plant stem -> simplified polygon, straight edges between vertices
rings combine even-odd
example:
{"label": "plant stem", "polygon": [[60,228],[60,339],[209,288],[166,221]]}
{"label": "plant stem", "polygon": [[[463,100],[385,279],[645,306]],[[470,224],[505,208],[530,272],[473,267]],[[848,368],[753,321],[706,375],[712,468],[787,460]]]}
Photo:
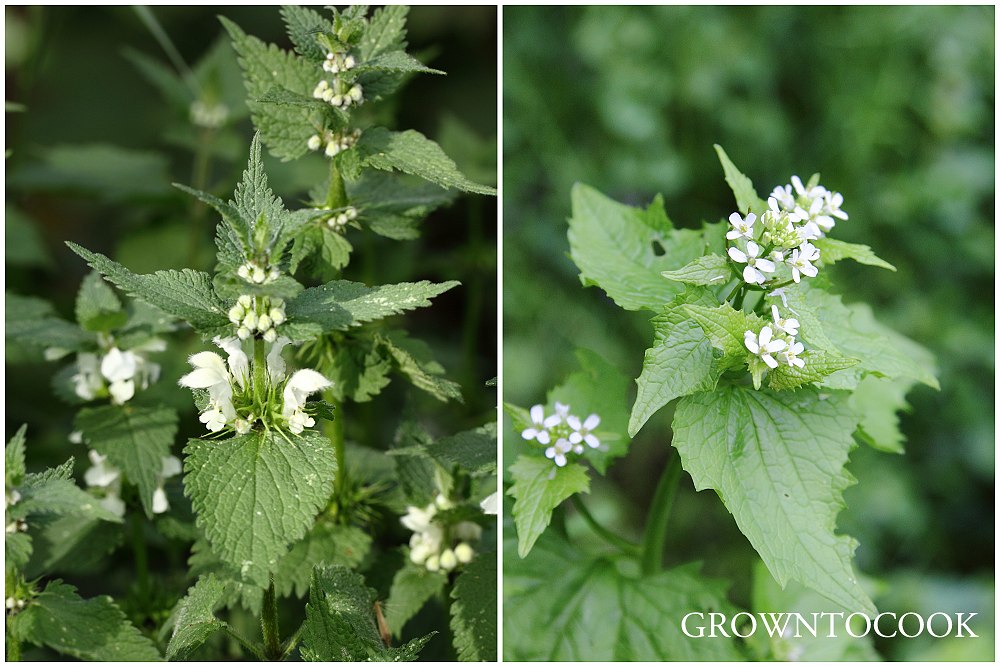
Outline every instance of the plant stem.
{"label": "plant stem", "polygon": [[143,534],[142,517],[138,512],[133,512],[129,518],[131,543],[137,576],[138,593],[144,612],[148,612],[150,604],[150,587],[148,565],[148,555]]}
{"label": "plant stem", "polygon": [[[261,338],[254,337],[254,356],[252,373],[253,375],[253,393],[255,408],[261,409],[268,404],[267,387],[268,387],[267,368],[265,341]],[[264,417],[263,413],[259,416]]]}
{"label": "plant stem", "polygon": [[586,507],[577,495],[573,495],[570,499],[573,505],[583,518],[587,524],[596,534],[604,539],[612,545],[633,556],[639,556],[641,552],[640,545],[634,543],[613,533],[599,524]]}
{"label": "plant stem", "polygon": [[268,589],[264,592],[262,605],[261,618],[265,657],[269,660],[278,660],[282,657],[283,648],[280,641],[280,634],[278,622],[278,615],[273,575],[271,575]]}
{"label": "plant stem", "polygon": [[286,642],[283,648],[280,660],[283,661],[287,659],[297,646],[300,640],[306,624],[303,622],[291,637]]}
{"label": "plant stem", "polygon": [[[733,305],[734,309],[738,310],[742,309],[744,298],[747,292],[743,288],[739,292]],[[741,289],[742,285],[741,283]]]}
{"label": "plant stem", "polygon": [[733,296],[739,288],[743,285],[742,281],[738,281],[727,295],[723,300],[724,302],[728,302]]}
{"label": "plant stem", "polygon": [[265,657],[260,647],[253,642],[249,641],[227,623],[222,623],[222,628],[229,636],[235,640],[247,651],[251,654],[259,661],[264,661]]}
{"label": "plant stem", "polygon": [[346,206],[348,202],[345,186],[342,175],[340,174],[336,159],[330,159],[330,181],[325,204],[328,209],[337,209]]}
{"label": "plant stem", "polygon": [[669,515],[679,484],[681,471],[680,454],[674,453],[659,482],[654,496],[646,526],[642,544],[642,573],[647,576],[655,574],[660,571]]}
{"label": "plant stem", "polygon": [[21,661],[21,650],[20,641],[8,632],[6,635],[6,661],[11,662],[17,662]]}

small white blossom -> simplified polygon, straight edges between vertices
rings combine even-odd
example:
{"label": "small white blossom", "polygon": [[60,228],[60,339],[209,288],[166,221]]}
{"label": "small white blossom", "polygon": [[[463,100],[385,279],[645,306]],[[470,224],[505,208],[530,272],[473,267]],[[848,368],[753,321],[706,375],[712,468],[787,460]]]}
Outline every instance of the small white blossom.
{"label": "small white blossom", "polygon": [[756,221],[756,214],[749,212],[745,218],[741,217],[737,211],[728,216],[732,229],[726,233],[726,238],[732,240],[740,237],[753,238],[753,228]]}
{"label": "small white blossom", "polygon": [[792,271],[792,276],[795,283],[800,282],[801,276],[814,277],[818,274],[818,269],[810,263],[819,259],[819,250],[809,243],[805,242],[798,248],[792,251],[792,255],[787,262]]}
{"label": "small white blossom", "polygon": [[474,558],[474,550],[469,544],[462,542],[455,547],[454,552],[455,556],[460,563],[467,564]]}
{"label": "small white blossom", "polygon": [[300,369],[289,378],[283,391],[283,402],[282,415],[287,421],[289,430],[296,434],[303,432],[304,428],[311,427],[315,424],[315,420],[303,411],[306,399],[310,394],[330,387],[333,383],[316,371],[309,369]]}
{"label": "small white blossom", "polygon": [[544,407],[540,404],[531,407],[529,414],[532,421],[532,426],[522,431],[521,437],[526,440],[535,440],[541,444],[545,445],[549,443],[551,439],[549,433],[546,429],[546,419],[544,413]]}
{"label": "small white blossom", "polygon": [[307,146],[310,150],[315,151],[319,149],[322,144],[322,141],[319,135],[312,135],[307,141]]}
{"label": "small white blossom", "polygon": [[804,349],[804,347],[802,343],[792,340],[786,349],[780,352],[778,356],[780,360],[790,366],[802,368],[805,364],[804,360],[798,358],[798,355],[802,353]]}
{"label": "small white blossom", "polygon": [[557,467],[564,467],[567,463],[566,454],[572,451],[572,445],[567,439],[561,438],[555,442],[553,446],[546,448],[545,453],[546,457],[553,460]]}
{"label": "small white blossom", "polygon": [[800,324],[796,318],[790,318],[784,319],[780,317],[780,314],[776,305],[771,305],[772,318],[776,328],[791,336],[797,335]]}
{"label": "small white blossom", "polygon": [[743,280],[749,284],[762,284],[766,279],[763,273],[773,273],[776,269],[772,261],[760,257],[761,249],[754,241],[748,241],[746,253],[732,246],[728,250],[729,257],[738,263],[746,265],[743,270]]}
{"label": "small white blossom", "polygon": [[600,417],[596,414],[591,414],[582,424],[580,420],[576,415],[570,415],[567,419],[567,423],[574,430],[569,436],[569,442],[575,445],[584,441],[590,448],[597,448],[600,444],[599,440],[592,432],[600,423]]}
{"label": "small white blossom", "polygon": [[457,566],[458,560],[453,550],[451,549],[445,549],[441,554],[439,560],[441,568],[446,571],[451,571]]}
{"label": "small white blossom", "polygon": [[778,364],[771,354],[783,350],[786,346],[785,341],[778,339],[772,339],[773,332],[770,326],[764,326],[759,335],[749,330],[745,332],[744,337],[745,346],[754,354],[761,358],[769,368],[776,368]]}

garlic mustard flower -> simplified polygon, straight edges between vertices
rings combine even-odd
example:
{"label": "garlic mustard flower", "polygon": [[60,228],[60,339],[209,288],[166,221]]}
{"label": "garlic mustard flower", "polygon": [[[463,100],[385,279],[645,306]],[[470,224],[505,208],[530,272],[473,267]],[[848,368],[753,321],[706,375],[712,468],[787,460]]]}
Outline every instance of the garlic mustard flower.
{"label": "garlic mustard flower", "polygon": [[572,451],[573,447],[569,440],[564,438],[560,438],[555,442],[553,446],[548,447],[545,451],[545,456],[550,459],[559,467],[564,467],[567,463],[566,454]]}
{"label": "garlic mustard flower", "polygon": [[732,227],[732,229],[726,233],[726,238],[732,240],[742,237],[753,240],[754,234],[753,228],[756,221],[756,214],[749,212],[745,218],[741,217],[738,212],[734,212],[729,217],[729,221]]}
{"label": "garlic mustard flower", "polygon": [[742,273],[744,281],[749,284],[762,284],[766,279],[763,273],[773,273],[776,269],[772,261],[760,257],[761,249],[755,241],[746,241],[747,249],[745,253],[737,248],[731,246],[728,250],[729,255],[736,263],[746,264]]}
{"label": "garlic mustard flower", "polygon": [[818,274],[818,270],[811,262],[818,260],[820,254],[819,249],[805,241],[800,247],[792,251],[792,255],[787,262],[792,271],[792,275],[794,282],[799,283],[802,275],[809,277],[814,277]]}
{"label": "garlic mustard flower", "polygon": [[546,418],[544,414],[544,407],[540,404],[531,407],[529,415],[532,421],[532,426],[523,430],[520,436],[526,440],[535,440],[541,444],[546,445],[550,443],[550,435],[546,428]]}
{"label": "garlic mustard flower", "polygon": [[777,367],[778,363],[771,354],[780,351],[786,348],[786,342],[779,339],[772,339],[773,332],[770,326],[764,326],[759,335],[749,330],[745,332],[744,337],[745,346],[754,354],[761,358],[768,367],[773,369]]}
{"label": "garlic mustard flower", "polygon": [[771,306],[772,317],[775,327],[790,336],[794,336],[797,335],[800,324],[796,318],[790,318],[784,319],[780,317],[779,311],[776,305]]}
{"label": "garlic mustard flower", "polygon": [[567,418],[567,423],[573,431],[569,436],[569,442],[575,445],[584,441],[590,448],[596,448],[600,446],[599,440],[592,432],[600,423],[600,417],[596,414],[591,414],[582,424],[580,418],[573,414]]}
{"label": "garlic mustard flower", "polygon": [[790,366],[802,368],[805,364],[804,360],[797,357],[803,352],[804,348],[802,343],[792,340],[786,349],[780,352],[778,356],[780,360]]}

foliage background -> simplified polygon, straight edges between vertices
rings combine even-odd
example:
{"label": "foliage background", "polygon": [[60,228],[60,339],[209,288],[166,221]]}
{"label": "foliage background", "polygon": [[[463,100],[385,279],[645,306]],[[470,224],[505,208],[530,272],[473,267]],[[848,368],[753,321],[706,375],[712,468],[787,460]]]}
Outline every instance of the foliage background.
{"label": "foliage background", "polygon": [[[545,393],[577,368],[573,351],[580,346],[597,352],[635,379],[653,334],[645,314],[621,311],[598,288],[581,289],[566,237],[572,183],[582,181],[618,200],[643,207],[660,191],[675,226],[690,227],[724,218],[735,209],[712,145],[719,142],[762,193],[798,174],[822,173],[822,184],[843,194],[850,220],[837,225],[837,238],[867,244],[899,269],[897,274],[849,263],[837,264],[835,282],[848,301],[868,301],[881,321],[930,348],[938,358],[941,393],[920,386],[908,396],[913,410],[901,416],[907,454],[895,457],[863,447],[853,451],[849,468],[860,482],[847,490],[838,528],[860,540],[856,566],[873,580],[880,609],[977,611],[984,640],[882,640],[875,645],[885,658],[897,660],[992,659],[994,606],[994,111],[994,7],[804,7],[504,7],[504,284],[504,400],[524,406],[544,401]],[[696,493],[685,474],[667,539],[668,565],[703,559],[705,573],[733,580],[729,599],[747,608],[754,552],[716,497]],[[595,479],[588,504],[599,519],[631,538],[640,535],[645,511],[668,454],[670,408],[648,422],[606,480]],[[505,467],[526,447],[507,424]],[[571,520],[573,538],[589,541],[591,535]]]}
{"label": "foliage background", "polygon": [[[194,68],[216,46],[203,85],[229,106],[234,123],[216,133],[199,135],[183,109],[167,102],[125,55],[129,48],[170,67],[162,49],[132,8],[5,8],[6,98],[27,108],[7,115],[5,147],[12,152],[6,163],[6,289],[51,300],[63,316],[72,320],[74,296],[88,267],[63,244],[66,239],[106,254],[139,272],[187,266],[209,271],[214,261],[215,216],[169,184],[176,181],[229,197],[246,163],[252,133],[240,70],[217,17],[222,14],[262,40],[290,48],[277,7],[156,7],[151,10],[186,62]],[[492,197],[466,196],[428,218],[419,241],[395,242],[367,233],[349,232],[355,251],[343,278],[369,283],[459,279],[463,286],[437,298],[432,308],[405,317],[410,336],[427,341],[449,377],[463,385],[465,403],[444,405],[412,389],[399,377],[372,402],[347,406],[347,440],[384,450],[402,419],[415,414],[436,438],[495,419],[496,392],[483,384],[496,375],[496,206]],[[413,7],[408,20],[410,51],[448,76],[424,76],[412,79],[381,113],[396,118],[388,127],[418,130],[439,142],[467,176],[481,183],[496,183],[496,11],[494,7]],[[86,448],[68,443],[74,409],[52,398],[51,378],[62,364],[42,362],[41,353],[8,344],[6,348],[6,437],[27,422],[29,472],[76,457],[78,478],[87,465]],[[176,379],[188,370],[186,355],[204,346],[193,338],[151,360],[164,365],[160,382],[142,396],[168,403],[182,411],[174,455],[189,436],[203,435],[189,392],[176,386]],[[134,576],[130,550],[123,548],[99,563],[78,563],[55,573],[78,587],[82,595],[127,596]],[[327,160],[315,155],[284,164],[264,152],[265,165],[272,188],[291,209],[302,205],[308,190],[327,178]],[[151,565],[162,586],[165,610],[185,591],[186,545],[147,534],[155,543]],[[423,658],[450,659],[449,639],[442,633],[424,650]],[[403,542],[409,536],[394,517],[384,517],[382,529]],[[429,610],[425,631],[447,626],[447,611]],[[385,600],[394,565],[384,583],[369,572],[369,582]],[[209,166],[199,177],[198,146]]]}

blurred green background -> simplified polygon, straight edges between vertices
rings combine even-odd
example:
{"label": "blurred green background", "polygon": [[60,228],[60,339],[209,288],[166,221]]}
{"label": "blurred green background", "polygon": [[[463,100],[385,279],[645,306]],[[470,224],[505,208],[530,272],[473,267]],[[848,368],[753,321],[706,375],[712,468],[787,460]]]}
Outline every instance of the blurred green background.
{"label": "blurred green background", "polygon": [[[859,540],[856,565],[881,591],[875,601],[882,609],[978,611],[985,640],[884,640],[875,645],[887,660],[993,659],[994,577],[994,7],[801,7],[505,7],[503,28],[504,178],[503,291],[504,399],[525,407],[539,402],[576,367],[573,352],[578,346],[594,350],[635,379],[652,336],[647,314],[621,311],[597,288],[581,288],[566,239],[571,185],[580,180],[625,203],[644,206],[660,191],[675,225],[693,227],[729,216],[734,204],[711,144],[720,143],[763,195],[795,174],[822,173],[822,184],[843,194],[850,220],[835,227],[838,239],[868,244],[900,270],[893,273],[847,262],[836,265],[835,283],[848,301],[868,301],[881,321],[930,348],[938,358],[941,392],[918,386],[908,397],[913,409],[901,417],[908,452],[896,457],[861,447],[852,453],[850,469],[860,482],[849,490],[837,526]],[[685,474],[667,546],[670,564],[704,559],[706,572],[733,580],[730,598],[747,606],[753,551],[715,496],[696,493]],[[593,512],[622,533],[637,536],[669,447],[670,408],[651,420],[632,443],[629,457],[617,464],[587,499]],[[504,455],[507,466],[525,446],[508,426]]]}
{"label": "blurred green background", "polygon": [[[67,239],[106,254],[139,272],[188,266],[209,271],[214,263],[215,215],[170,183],[191,185],[228,199],[246,164],[253,130],[245,105],[242,75],[217,15],[224,15],[261,40],[290,48],[277,7],[150,7],[152,20],[130,7],[6,7],[5,14],[6,133],[5,198],[6,289],[53,302],[63,317],[73,319],[73,298],[88,267],[63,244]],[[496,340],[496,199],[463,195],[425,220],[419,241],[395,241],[352,229],[347,235],[355,250],[342,278],[369,283],[458,279],[463,285],[435,299],[433,306],[398,319],[414,338],[426,340],[448,376],[462,385],[465,402],[445,405],[414,389],[399,376],[372,402],[345,406],[348,440],[378,451],[387,447],[401,421],[416,415],[436,438],[495,420],[496,390],[484,384],[498,374]],[[361,107],[367,121],[398,129],[416,129],[437,141],[470,179],[495,186],[497,146],[497,8],[485,7],[413,7],[408,18],[409,52],[448,76],[415,76],[390,101]],[[86,447],[67,443],[75,410],[52,396],[51,378],[64,363],[43,362],[40,352],[6,343],[6,437],[28,423],[28,469],[33,472],[75,456],[78,476],[87,467]],[[176,379],[188,370],[184,355],[204,348],[195,336],[174,335],[177,347],[152,359],[164,366],[161,380],[137,400],[168,403],[182,412],[174,454],[188,437],[203,434],[189,394],[176,386]],[[51,572],[78,586],[84,596],[103,594],[126,598],[133,577],[130,551],[120,548],[111,559],[62,563]],[[318,153],[284,164],[264,151],[265,166],[272,189],[291,208],[302,207],[309,189],[325,182],[329,165]],[[185,591],[187,544],[149,533],[165,610]],[[157,76],[156,67],[173,74],[190,67],[204,103],[226,105],[226,122],[217,129],[195,127],[191,119],[192,90]],[[423,658],[447,659],[452,655],[446,633],[431,642]],[[379,529],[402,542],[409,536],[390,515]],[[429,629],[447,624],[446,611],[438,605],[423,622]],[[177,52],[173,62],[154,31],[162,31]],[[185,519],[179,484],[168,493]],[[381,461],[358,448],[356,465]],[[122,538],[110,533],[106,551]],[[302,604],[295,601],[288,612],[301,614]]]}

